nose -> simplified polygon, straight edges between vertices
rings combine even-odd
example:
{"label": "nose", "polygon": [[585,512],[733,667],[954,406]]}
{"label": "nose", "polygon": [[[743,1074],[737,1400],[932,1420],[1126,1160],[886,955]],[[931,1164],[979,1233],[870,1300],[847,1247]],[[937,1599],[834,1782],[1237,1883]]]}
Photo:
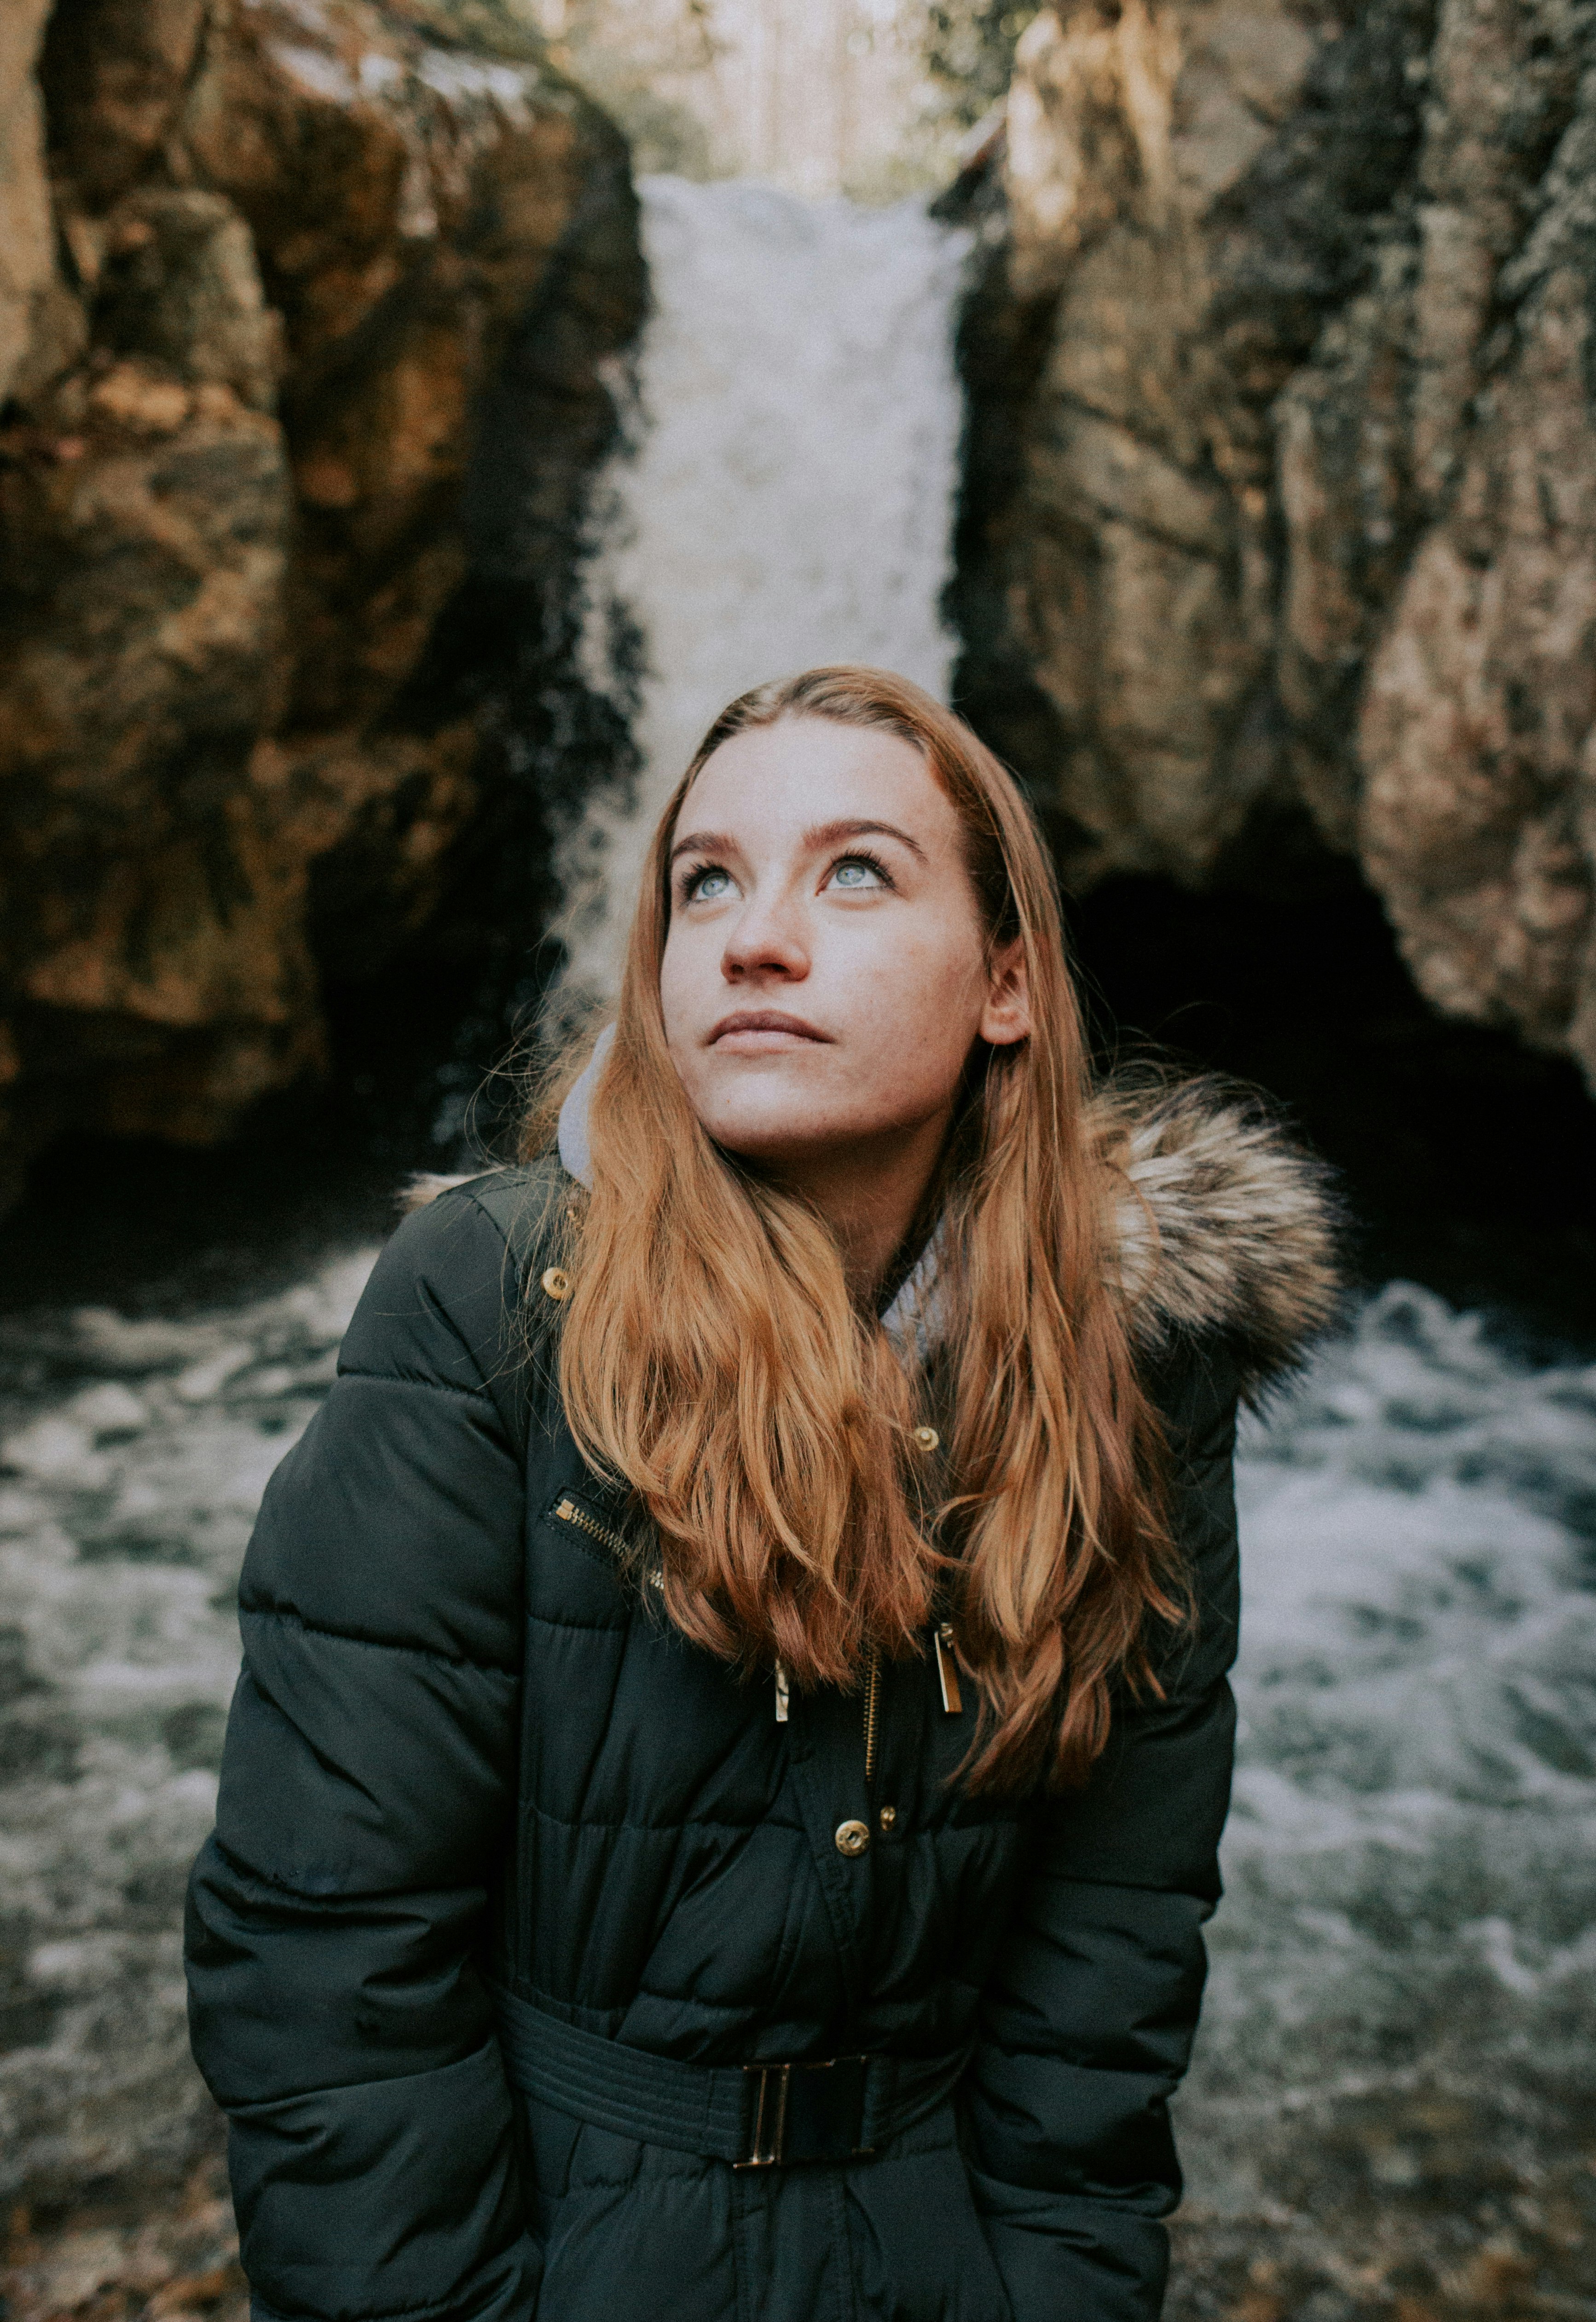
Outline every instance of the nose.
{"label": "nose", "polygon": [[795,896],[775,892],[762,893],[757,890],[747,900],[730,929],[722,955],[722,973],[727,983],[738,983],[767,977],[797,982],[807,975],[810,961],[801,910]]}

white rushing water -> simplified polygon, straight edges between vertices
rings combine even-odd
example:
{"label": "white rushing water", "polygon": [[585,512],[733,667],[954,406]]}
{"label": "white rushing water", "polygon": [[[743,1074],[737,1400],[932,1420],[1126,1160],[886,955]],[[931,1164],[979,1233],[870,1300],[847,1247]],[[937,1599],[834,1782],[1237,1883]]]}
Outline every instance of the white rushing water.
{"label": "white rushing water", "polygon": [[[1523,2135],[1529,2149],[1596,2097],[1596,1363],[1525,1367],[1491,1345],[1479,1321],[1415,1285],[1390,1284],[1270,1421],[1245,1430],[1236,1469],[1245,1566],[1238,1772],[1224,1854],[1227,1894],[1212,1933],[1214,1967],[1194,2077],[1183,2101],[1191,2191],[1197,2201],[1265,2210],[1283,2135],[1327,2144],[1338,2104],[1367,2116],[1360,2135],[1370,2189],[1409,2188],[1440,2171],[1427,2153],[1437,2103],[1474,2153]],[[1284,2172],[1301,2200],[1301,2152]]]}
{"label": "white rushing water", "polygon": [[[1213,1928],[1214,1973],[1183,2132],[1194,2201],[1236,2212],[1269,2208],[1268,2164],[1343,2098],[1378,2098],[1387,2174],[1417,2166],[1392,2124],[1402,2091],[1442,2082],[1467,2102],[1549,2081],[1588,2094],[1596,2080],[1588,1998],[1596,1956],[1596,1615],[1590,1530],[1596,1502],[1596,1364],[1525,1367],[1426,1291],[1391,1286],[1266,1424],[1248,1427],[1238,1467],[1245,1585],[1237,1800],[1224,1849],[1228,1892]],[[15,2169],[49,2157],[78,2175],[171,2145],[199,2098],[184,2051],[178,1925],[183,1876],[210,1818],[222,1723],[238,1656],[233,1585],[264,1478],[313,1412],[372,1253],[340,1257],[298,1290],[201,1321],[133,1324],[97,1311],[6,1328],[13,1419],[0,1449],[0,1553],[10,1703],[0,1720],[0,1848],[13,2038],[0,2062],[0,2147]]]}
{"label": "white rushing water", "polygon": [[140,2159],[178,2160],[207,2104],[187,2057],[179,1928],[186,1869],[213,1819],[221,1739],[239,1662],[235,1583],[260,1497],[273,1467],[307,1423],[333,1376],[336,1350],[376,1253],[340,1254],[298,1287],[200,1321],[132,1320],[95,1308],[0,1326],[6,1424],[0,1431],[0,2196],[26,2180],[74,2187]]}
{"label": "white rushing water", "polygon": [[641,410],[599,492],[587,641],[595,683],[618,692],[627,681],[610,662],[620,616],[640,634],[645,663],[634,731],[645,767],[633,800],[596,799],[561,851],[568,1001],[612,995],[643,854],[659,813],[711,718],[748,686],[824,663],[850,660],[887,667],[944,696],[953,647],[939,610],[949,564],[961,411],[953,360],[954,311],[968,241],[909,203],[879,210],[804,199],[756,184],[652,178],[641,185],[653,309],[642,348]]}

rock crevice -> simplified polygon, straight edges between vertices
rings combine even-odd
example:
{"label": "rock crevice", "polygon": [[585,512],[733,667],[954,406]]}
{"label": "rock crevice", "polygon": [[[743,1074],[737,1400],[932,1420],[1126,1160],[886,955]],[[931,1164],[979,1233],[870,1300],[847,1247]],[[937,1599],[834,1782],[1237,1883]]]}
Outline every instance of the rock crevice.
{"label": "rock crevice", "polygon": [[1437,1006],[1573,1055],[1596,1077],[1596,964],[1590,904],[1596,851],[1596,502],[1591,502],[1596,17],[1580,0],[1368,0],[1342,11],[1268,0],[1070,0],[1044,11],[1021,41],[999,187],[982,187],[990,254],[964,327],[972,449],[956,612],[965,638],[961,697],[1025,772],[1057,828],[1072,883],[1136,871],[1207,884],[1261,818],[1309,817],[1323,846],[1356,856],[1384,903],[1417,983]]}

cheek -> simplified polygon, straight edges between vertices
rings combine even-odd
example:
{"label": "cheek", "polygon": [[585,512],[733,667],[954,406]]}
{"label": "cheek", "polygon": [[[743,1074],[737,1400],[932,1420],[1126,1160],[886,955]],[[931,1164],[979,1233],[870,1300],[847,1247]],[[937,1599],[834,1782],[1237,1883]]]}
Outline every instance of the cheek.
{"label": "cheek", "polygon": [[674,1047],[689,1030],[697,989],[702,979],[702,961],[695,955],[703,949],[682,938],[674,925],[668,937],[661,964],[660,994],[667,1040]]}
{"label": "cheek", "polygon": [[979,953],[935,941],[917,945],[899,945],[868,964],[855,983],[851,1011],[858,1048],[871,1052],[883,1072],[898,1082],[944,1082],[950,1090],[956,1082],[980,1028],[985,986]]}

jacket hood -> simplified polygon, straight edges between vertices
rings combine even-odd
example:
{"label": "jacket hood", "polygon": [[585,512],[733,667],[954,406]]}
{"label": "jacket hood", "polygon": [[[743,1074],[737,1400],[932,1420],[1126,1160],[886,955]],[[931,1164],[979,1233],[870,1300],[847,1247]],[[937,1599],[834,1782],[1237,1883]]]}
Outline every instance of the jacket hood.
{"label": "jacket hood", "polygon": [[[1134,1343],[1151,1359],[1190,1340],[1216,1336],[1228,1341],[1238,1367],[1242,1394],[1250,1398],[1300,1363],[1311,1343],[1336,1318],[1342,1296],[1338,1248],[1343,1219],[1330,1171],[1295,1140],[1255,1092],[1208,1076],[1181,1082],[1108,1083],[1092,1101],[1094,1122],[1120,1151],[1125,1187],[1114,1211],[1115,1257]],[[591,1184],[588,1112],[593,1087],[614,1035],[607,1027],[561,1111],[558,1133],[560,1160],[570,1176]],[[894,1335],[913,1330],[924,1347],[937,1337],[935,1240],[881,1317]],[[433,1176],[414,1180],[409,1201],[415,1206],[467,1178]]]}
{"label": "jacket hood", "polygon": [[1117,1257],[1134,1340],[1149,1354],[1181,1340],[1217,1333],[1233,1343],[1245,1397],[1300,1363],[1313,1339],[1336,1319],[1341,1302],[1340,1242],[1345,1218],[1330,1170],[1297,1143],[1256,1093],[1209,1077],[1172,1084],[1107,1088],[1094,1102],[1095,1111],[1112,1109],[1125,1124],[1124,1193],[1115,1207]]}

